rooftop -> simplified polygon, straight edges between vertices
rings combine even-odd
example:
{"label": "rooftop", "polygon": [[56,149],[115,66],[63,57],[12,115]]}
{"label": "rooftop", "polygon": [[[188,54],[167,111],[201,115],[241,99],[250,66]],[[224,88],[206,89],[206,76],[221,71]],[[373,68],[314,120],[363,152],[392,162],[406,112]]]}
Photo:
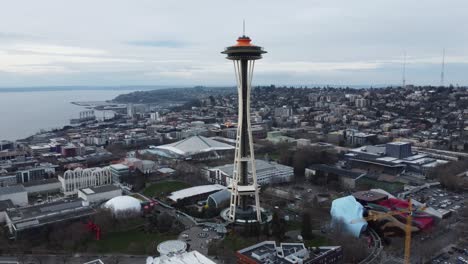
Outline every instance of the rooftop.
{"label": "rooftop", "polygon": [[6,195],[15,193],[26,192],[26,190],[23,185],[13,185],[11,186],[1,187],[0,190],[0,195]]}
{"label": "rooftop", "polygon": [[112,185],[102,185],[104,186],[90,187],[81,189],[79,190],[87,195],[91,195],[99,193],[103,193],[118,190],[120,190],[120,188],[116,186]]}
{"label": "rooftop", "polygon": [[110,165],[111,168],[117,170],[128,170],[129,168],[128,166],[121,164],[114,164]]}
{"label": "rooftop", "polygon": [[[256,159],[255,162],[256,162],[256,166],[257,174],[265,171],[278,170],[287,170],[292,169],[292,167],[276,163],[277,162],[269,162],[264,160]],[[227,164],[225,165],[224,165],[212,168],[210,169],[220,170],[232,178],[234,165],[232,164]],[[251,164],[249,161],[248,166],[248,170],[250,174],[251,171]]]}
{"label": "rooftop", "polygon": [[161,149],[176,153],[177,154],[182,156],[200,153],[212,151],[217,150],[231,150],[235,148],[228,144],[223,143],[212,139],[201,136],[194,136],[189,138],[173,143],[156,147],[156,149]]}
{"label": "rooftop", "polygon": [[176,202],[180,199],[182,199],[202,194],[219,191],[225,189],[226,189],[226,187],[222,185],[218,184],[214,184],[212,185],[204,185],[192,187],[177,191],[171,193],[171,195],[167,197],[175,202]]}
{"label": "rooftop", "polygon": [[24,187],[38,186],[39,185],[55,183],[59,183],[59,180],[56,178],[49,178],[51,179],[46,179],[35,181],[31,181],[23,183]]}
{"label": "rooftop", "polygon": [[386,199],[388,198],[388,196],[384,194],[379,192],[369,191],[361,191],[351,194],[357,199],[355,200],[369,202],[374,202]]}
{"label": "rooftop", "polygon": [[[332,247],[322,247],[307,249],[303,243],[281,243],[278,247],[275,241],[265,241],[240,250],[239,249],[238,253],[250,258],[252,260],[257,263],[287,264],[292,263],[298,263],[305,260],[312,260],[320,257],[335,250],[341,250],[340,246]],[[279,253],[282,256],[278,256]]]}
{"label": "rooftop", "polygon": [[61,221],[82,217],[88,215],[94,214],[95,210],[88,206],[83,205],[83,199],[75,199],[73,200],[66,200],[49,203],[28,207],[18,208],[14,210],[7,212],[8,216],[11,220],[16,230],[26,229]]}
{"label": "rooftop", "polygon": [[187,252],[179,254],[165,256],[157,257],[150,261],[148,256],[147,262],[145,263],[152,264],[215,264],[215,262],[214,262],[202,254],[195,250],[193,251]]}
{"label": "rooftop", "polygon": [[12,208],[16,206],[12,203],[12,201],[8,199],[9,200],[0,200],[0,212],[2,212],[9,208]]}
{"label": "rooftop", "polygon": [[344,169],[324,164],[314,164],[310,166],[309,165],[309,169],[319,170],[324,172],[336,174],[336,175],[351,178],[356,179],[366,173],[352,171],[348,169]]}

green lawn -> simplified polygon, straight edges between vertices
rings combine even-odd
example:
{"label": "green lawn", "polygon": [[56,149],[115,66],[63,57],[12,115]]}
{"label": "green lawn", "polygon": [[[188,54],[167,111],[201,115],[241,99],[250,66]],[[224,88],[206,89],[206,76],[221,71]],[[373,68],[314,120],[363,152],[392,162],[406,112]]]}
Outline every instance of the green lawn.
{"label": "green lawn", "polygon": [[160,242],[172,239],[176,239],[178,237],[176,235],[153,233],[145,233],[139,230],[131,230],[129,231],[115,232],[103,234],[101,241],[93,241],[89,242],[95,250],[99,253],[143,254],[154,253],[155,251],[155,245],[159,244]]}
{"label": "green lawn", "polygon": [[301,222],[297,221],[295,221],[289,220],[291,221],[287,221],[287,231],[297,230],[301,230]]}
{"label": "green lawn", "polygon": [[259,243],[254,239],[256,238],[249,238],[243,237],[239,235],[234,234],[230,234],[224,238],[222,242],[223,246],[230,249],[235,252],[236,251],[245,248],[254,244]]}
{"label": "green lawn", "polygon": [[389,182],[377,181],[377,180],[365,177],[363,177],[358,180],[357,184],[360,185],[370,186],[372,188],[378,188],[382,189],[391,193],[396,193],[403,190],[403,188],[404,184],[399,182],[392,182],[394,183]]}
{"label": "green lawn", "polygon": [[304,243],[306,246],[307,247],[314,247],[323,246],[327,245],[327,238],[322,236],[316,235],[314,235],[314,238],[310,240],[305,240]]}
{"label": "green lawn", "polygon": [[191,187],[191,185],[185,182],[177,181],[165,181],[161,182],[155,183],[147,187],[143,190],[143,194],[149,197],[153,197],[155,196],[159,198],[159,197],[163,197],[171,193],[172,192],[186,188]]}

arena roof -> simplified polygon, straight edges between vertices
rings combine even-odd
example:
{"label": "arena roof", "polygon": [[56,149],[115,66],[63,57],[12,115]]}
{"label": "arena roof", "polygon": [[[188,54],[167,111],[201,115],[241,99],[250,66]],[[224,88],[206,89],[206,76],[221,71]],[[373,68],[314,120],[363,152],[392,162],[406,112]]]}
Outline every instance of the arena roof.
{"label": "arena roof", "polygon": [[231,150],[235,148],[228,144],[223,143],[212,139],[201,136],[194,136],[189,138],[173,143],[156,147],[156,149],[161,149],[176,153],[176,154],[184,156],[194,154],[212,151],[219,150]]}
{"label": "arena roof", "polygon": [[178,200],[198,195],[213,192],[219,191],[225,189],[226,189],[226,187],[222,185],[218,184],[214,184],[212,185],[204,185],[192,187],[173,192],[171,194],[168,198],[175,202],[179,201]]}

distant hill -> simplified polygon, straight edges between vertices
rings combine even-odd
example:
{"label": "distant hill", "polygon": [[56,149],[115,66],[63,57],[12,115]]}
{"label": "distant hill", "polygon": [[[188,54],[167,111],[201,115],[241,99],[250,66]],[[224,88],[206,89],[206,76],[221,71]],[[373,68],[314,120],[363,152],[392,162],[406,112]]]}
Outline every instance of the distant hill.
{"label": "distant hill", "polygon": [[128,103],[143,104],[165,102],[177,102],[182,103],[202,98],[210,95],[214,95],[230,93],[235,92],[235,87],[192,87],[194,88],[178,88],[162,89],[146,91],[137,91],[117,96],[113,101],[117,103]]}

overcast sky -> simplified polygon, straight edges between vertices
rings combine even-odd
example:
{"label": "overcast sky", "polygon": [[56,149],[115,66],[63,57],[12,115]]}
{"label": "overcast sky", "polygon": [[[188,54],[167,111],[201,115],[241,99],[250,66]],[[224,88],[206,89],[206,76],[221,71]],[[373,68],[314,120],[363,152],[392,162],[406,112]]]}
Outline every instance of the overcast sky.
{"label": "overcast sky", "polygon": [[235,43],[236,38],[242,34],[242,20],[246,19],[246,32],[256,44],[264,47],[269,52],[256,64],[254,84],[301,85],[310,84],[367,85],[400,84],[402,79],[403,53],[407,54],[407,83],[440,85],[442,53],[446,49],[445,84],[468,85],[468,0],[307,0],[302,1],[250,0],[223,1],[219,0],[84,0],[74,1],[54,0],[0,1],[0,87],[66,85],[190,85],[235,85],[232,62],[226,60],[220,52],[225,47]]}

